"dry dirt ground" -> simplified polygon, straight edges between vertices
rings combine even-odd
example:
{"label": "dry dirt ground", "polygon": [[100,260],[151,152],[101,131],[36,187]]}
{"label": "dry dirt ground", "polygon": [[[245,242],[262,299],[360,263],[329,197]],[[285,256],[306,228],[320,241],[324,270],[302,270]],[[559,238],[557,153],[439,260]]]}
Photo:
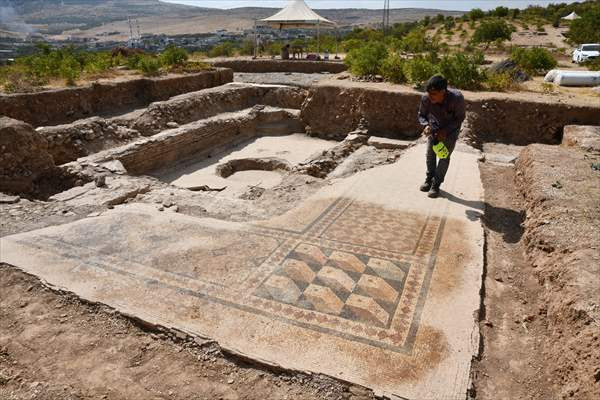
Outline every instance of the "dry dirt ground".
{"label": "dry dirt ground", "polygon": [[481,177],[485,192],[485,214],[483,218],[486,238],[486,264],[482,320],[480,324],[482,335],[482,357],[474,368],[475,394],[476,399],[546,399],[555,398],[548,384],[549,377],[544,373],[546,361],[539,350],[540,343],[544,338],[544,330],[539,327],[537,300],[541,288],[532,274],[530,265],[526,262],[522,240],[523,230],[522,224],[525,216],[523,201],[514,184],[514,167],[498,165],[490,162],[480,164]]}
{"label": "dry dirt ground", "polygon": [[[481,163],[480,168],[486,203],[484,222],[486,237],[486,267],[480,328],[482,333],[481,354],[473,369],[474,395],[477,399],[595,399],[600,395],[600,333],[598,311],[600,282],[598,278],[598,223],[600,216],[598,205],[600,176],[593,167],[600,157],[597,151],[533,144],[520,151],[516,167],[490,162]],[[521,150],[497,145],[491,147],[495,153],[514,155]]]}
{"label": "dry dirt ground", "polygon": [[213,342],[194,341],[184,335],[173,335],[158,331],[116,314],[104,306],[84,303],[68,293],[57,293],[45,287],[35,278],[6,265],[0,265],[0,393],[0,398],[8,400],[17,399],[257,399],[343,399],[364,400],[372,398],[372,393],[363,388],[351,386],[320,376],[313,376],[289,372],[268,370],[221,352],[220,348]]}

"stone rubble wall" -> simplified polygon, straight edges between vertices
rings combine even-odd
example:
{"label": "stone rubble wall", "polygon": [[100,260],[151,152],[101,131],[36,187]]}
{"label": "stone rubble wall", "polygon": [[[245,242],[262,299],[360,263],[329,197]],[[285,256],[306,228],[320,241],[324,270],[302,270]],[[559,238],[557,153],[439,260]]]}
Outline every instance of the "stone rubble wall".
{"label": "stone rubble wall", "polygon": [[37,134],[31,125],[24,122],[0,116],[0,192],[38,198],[46,198],[50,195],[71,186],[78,178],[56,167],[53,158],[48,149],[48,141],[42,136]]}
{"label": "stone rubble wall", "polygon": [[[176,96],[166,101],[152,103],[148,108],[111,118],[93,117],[76,121],[72,123],[38,128],[37,132],[47,140],[49,151],[58,166],[103,150],[123,145],[142,136],[149,136],[198,120],[212,117],[221,113],[238,111],[261,104],[282,108],[300,109],[307,94],[306,90],[285,86],[266,86],[235,84],[229,84]],[[298,132],[304,131],[304,127],[297,124]]]}
{"label": "stone rubble wall", "polygon": [[[120,162],[128,173],[134,175],[143,175],[178,164],[192,158],[207,156],[238,143],[263,134],[264,128],[277,123],[281,124],[279,131],[272,134],[286,134],[298,132],[299,126],[299,112],[295,110],[286,110],[260,106],[256,106],[252,108],[231,113],[226,113],[213,117],[197,121],[147,137],[142,138],[132,143],[123,146],[98,153],[84,159],[80,159],[77,163],[86,164],[91,163],[100,165],[116,161]],[[65,168],[69,169],[69,164],[65,164]]]}
{"label": "stone rubble wall", "polygon": [[[600,126],[588,126],[570,125],[564,127],[564,133],[561,145],[568,147],[578,147],[585,150],[597,152],[600,152]],[[600,123],[600,116],[598,119],[598,123]]]}
{"label": "stone rubble wall", "polygon": [[0,114],[29,123],[35,127],[41,126],[62,124],[104,113],[121,112],[125,110],[142,107],[154,101],[164,100],[179,94],[221,85],[233,81],[233,72],[228,69],[219,68],[214,70],[180,76],[136,79],[120,82],[94,83],[87,86],[52,90],[35,93],[0,95]]}
{"label": "stone rubble wall", "polygon": [[151,104],[133,124],[133,128],[146,136],[155,134],[169,127],[170,124],[185,124],[202,119],[214,116],[221,113],[237,111],[260,104],[284,108],[300,108],[307,94],[305,90],[284,86],[267,86],[239,84],[232,84],[201,91],[188,93],[174,97],[168,100]]}
{"label": "stone rubble wall", "polygon": [[236,72],[255,73],[289,72],[298,73],[319,73],[323,72],[334,73],[339,73],[347,70],[347,66],[342,61],[321,61],[299,60],[278,60],[269,59],[265,60],[229,60],[213,61],[212,64],[216,67],[229,68]]}
{"label": "stone rubble wall", "polygon": [[48,150],[53,157],[56,164],[60,165],[102,150],[118,146],[131,141],[140,136],[139,132],[129,128],[122,120],[118,121],[111,119],[106,119],[99,117],[93,117],[68,124],[37,128],[37,133],[48,141]]}
{"label": "stone rubble wall", "polygon": [[[349,132],[358,128],[363,121],[369,135],[374,135],[392,138],[409,139],[418,137],[422,129],[417,120],[417,113],[421,97],[421,93],[372,88],[352,87],[344,87],[332,85],[323,85],[311,88],[307,99],[302,106],[301,118],[310,128],[310,133],[318,137],[341,140]],[[582,106],[526,100],[508,97],[498,98],[491,94],[485,97],[467,93],[465,97],[467,105],[467,117],[461,135],[469,142],[479,148],[483,142],[500,142],[522,145],[533,143],[559,144],[561,139],[563,127],[570,124],[597,124],[600,113],[600,103],[596,105]]]}

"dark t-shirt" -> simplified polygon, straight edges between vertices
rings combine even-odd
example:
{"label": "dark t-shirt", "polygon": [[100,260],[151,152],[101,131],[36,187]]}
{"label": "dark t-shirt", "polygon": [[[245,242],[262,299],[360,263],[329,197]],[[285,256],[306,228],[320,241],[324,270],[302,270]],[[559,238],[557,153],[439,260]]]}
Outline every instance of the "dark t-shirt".
{"label": "dark t-shirt", "polygon": [[464,98],[461,92],[455,89],[448,88],[443,103],[437,104],[432,103],[427,94],[423,95],[420,105],[418,115],[419,123],[424,126],[431,126],[433,134],[440,130],[444,130],[451,136],[457,137],[466,115],[466,110]]}

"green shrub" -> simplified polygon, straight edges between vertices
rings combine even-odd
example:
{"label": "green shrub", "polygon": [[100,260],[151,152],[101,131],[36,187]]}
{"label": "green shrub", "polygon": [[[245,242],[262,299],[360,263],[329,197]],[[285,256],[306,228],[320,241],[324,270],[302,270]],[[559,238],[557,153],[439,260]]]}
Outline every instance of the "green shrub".
{"label": "green shrub", "polygon": [[71,56],[69,57],[64,57],[61,61],[59,68],[59,76],[66,80],[67,85],[71,86],[75,85],[75,81],[80,77],[81,70],[81,66],[77,59]]}
{"label": "green shrub", "polygon": [[501,17],[499,18],[507,17],[509,14],[509,10],[507,7],[499,6],[492,11],[490,11],[490,15],[492,15],[496,17]]}
{"label": "green shrub", "polygon": [[476,43],[485,43],[488,45],[492,42],[499,40],[510,40],[513,28],[507,24],[503,19],[490,19],[482,21],[479,27],[474,31],[473,40]]}
{"label": "green shrub", "polygon": [[454,19],[447,19],[444,23],[444,27],[446,31],[451,31],[456,25]]}
{"label": "green shrub", "polygon": [[281,54],[281,49],[283,45],[281,42],[273,42],[268,45],[267,45],[265,50],[268,55],[272,56],[276,56]]}
{"label": "green shrub", "polygon": [[595,58],[594,60],[585,62],[583,65],[589,70],[594,71],[600,71],[600,58]]}
{"label": "green shrub", "polygon": [[572,21],[567,35],[572,42],[579,43],[600,43],[600,5],[595,5],[581,15],[580,13],[580,18]]}
{"label": "green shrub", "polygon": [[511,57],[523,70],[530,74],[542,74],[557,66],[557,62],[549,51],[543,48],[538,47],[529,49],[519,48],[517,47],[512,50]]}
{"label": "green shrub", "polygon": [[408,82],[420,86],[432,76],[437,72],[435,64],[432,62],[431,57],[421,56],[416,56],[411,59],[406,61],[404,67],[404,73]]}
{"label": "green shrub", "polygon": [[47,83],[47,80],[38,78],[31,74],[24,65],[20,64],[0,67],[0,85],[6,93],[16,93],[33,92],[37,88]]}
{"label": "green shrub", "polygon": [[233,43],[229,42],[224,42],[214,46],[210,49],[208,53],[209,57],[230,57],[234,55],[235,47]]}
{"label": "green shrub", "polygon": [[450,56],[444,57],[440,60],[437,70],[440,73],[448,79],[449,84],[457,88],[474,90],[475,89],[479,89],[485,80],[485,74],[479,71],[478,65],[474,62],[472,58],[460,53],[458,53]]}
{"label": "green shrub", "polygon": [[143,56],[141,53],[134,53],[126,58],[126,62],[125,63],[128,69],[135,70],[139,68],[139,63]]}
{"label": "green shrub", "polygon": [[435,43],[430,40],[427,36],[425,30],[421,29],[415,29],[407,34],[402,40],[402,45],[401,43],[402,50],[413,53],[419,53],[430,50],[434,49],[437,47]]}
{"label": "green shrub", "polygon": [[84,71],[88,73],[100,73],[104,72],[117,65],[121,62],[120,58],[115,57],[114,60],[110,53],[106,52],[102,52],[100,53],[93,53],[88,56],[85,63]]}
{"label": "green shrub", "polygon": [[385,80],[395,83],[403,83],[407,81],[406,76],[404,72],[405,65],[405,61],[399,54],[394,52],[389,54],[387,58],[384,61],[381,66],[381,74]]}
{"label": "green shrub", "polygon": [[485,63],[485,56],[484,52],[478,49],[474,49],[469,55],[474,63],[478,65],[481,65]]}
{"label": "green shrub", "polygon": [[239,53],[242,55],[253,55],[254,53],[254,44],[252,40],[246,40],[244,41],[243,41],[239,49]]}
{"label": "green shrub", "polygon": [[484,86],[487,90],[494,91],[499,91],[501,92],[511,90],[518,90],[519,86],[513,79],[512,75],[508,72],[498,73],[491,73],[491,72],[487,74]]}
{"label": "green shrub", "polygon": [[387,48],[382,42],[369,42],[359,48],[351,50],[348,54],[345,60],[346,65],[347,65],[352,73],[359,76],[372,75],[380,74],[381,65],[387,56]]}
{"label": "green shrub", "polygon": [[556,88],[553,83],[546,82],[542,82],[541,84],[542,92],[543,93],[547,95],[554,94],[556,94]]}
{"label": "green shrub", "polygon": [[139,60],[138,64],[138,68],[144,76],[158,76],[160,72],[161,64],[160,59],[150,56],[142,56]]}
{"label": "green shrub", "polygon": [[188,53],[185,49],[178,47],[174,45],[169,45],[163,52],[160,56],[160,61],[162,65],[167,66],[183,65],[187,61],[189,57]]}
{"label": "green shrub", "polygon": [[341,42],[341,47],[344,52],[349,52],[352,50],[357,49],[364,45],[364,41],[363,41],[359,39],[349,39]]}
{"label": "green shrub", "polygon": [[474,9],[473,9],[468,13],[469,17],[472,21],[475,21],[484,17],[485,15],[485,14],[481,9],[477,8],[476,8]]}

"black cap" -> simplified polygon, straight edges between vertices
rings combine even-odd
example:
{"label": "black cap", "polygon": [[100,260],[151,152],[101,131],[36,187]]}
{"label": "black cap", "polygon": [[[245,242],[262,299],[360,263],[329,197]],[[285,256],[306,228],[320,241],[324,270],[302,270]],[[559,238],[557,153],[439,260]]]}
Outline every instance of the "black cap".
{"label": "black cap", "polygon": [[446,78],[445,78],[441,75],[433,75],[428,81],[426,85],[426,89],[428,92],[431,91],[439,91],[446,90],[448,85]]}

